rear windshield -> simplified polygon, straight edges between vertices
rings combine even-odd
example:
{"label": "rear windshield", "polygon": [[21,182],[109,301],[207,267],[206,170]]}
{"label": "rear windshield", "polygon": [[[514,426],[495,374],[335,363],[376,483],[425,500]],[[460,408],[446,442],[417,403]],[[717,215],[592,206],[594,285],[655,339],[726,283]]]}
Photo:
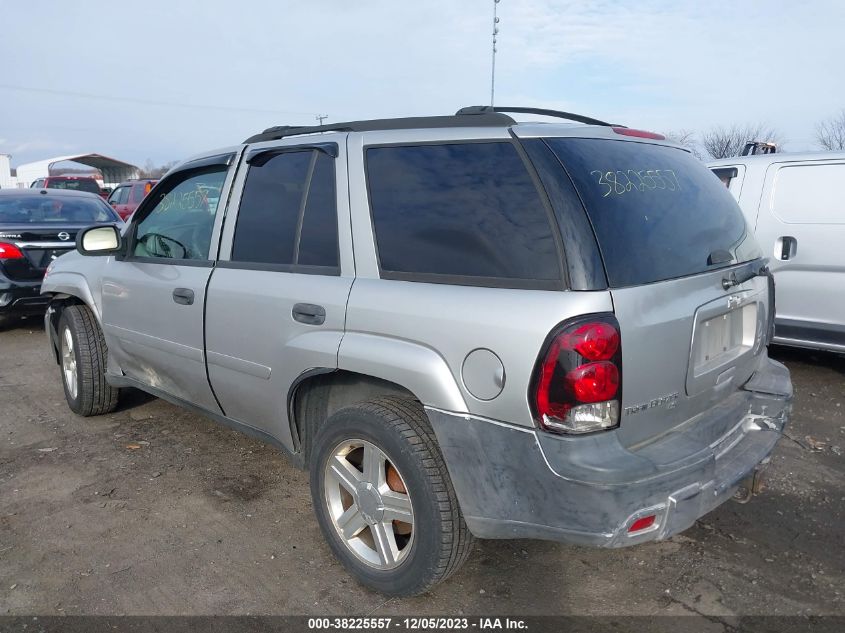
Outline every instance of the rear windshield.
{"label": "rear windshield", "polygon": [[546,141],[570,175],[583,201],[597,238],[610,285],[614,287],[637,285],[692,275],[758,258],[761,253],[735,200],[721,182],[699,161],[683,150],[647,143],[598,139],[555,138]]}
{"label": "rear windshield", "polygon": [[87,199],[83,196],[71,198],[67,195],[63,198],[48,196],[31,196],[0,196],[0,224],[75,223],[117,222],[118,219],[110,208],[102,201],[95,199]]}
{"label": "rear windshield", "polygon": [[92,179],[82,179],[64,180],[48,180],[47,185],[47,189],[64,189],[81,191],[100,194],[100,188],[97,182]]}

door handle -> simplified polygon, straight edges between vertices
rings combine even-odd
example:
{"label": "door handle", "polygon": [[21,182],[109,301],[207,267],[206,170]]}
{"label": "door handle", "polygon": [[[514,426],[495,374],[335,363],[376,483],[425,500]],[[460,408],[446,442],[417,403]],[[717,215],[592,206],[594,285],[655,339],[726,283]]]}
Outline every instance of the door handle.
{"label": "door handle", "polygon": [[324,307],[319,305],[306,303],[298,303],[293,306],[292,313],[293,319],[304,324],[315,325],[321,325],[325,322],[326,312]]}
{"label": "door handle", "polygon": [[789,236],[782,236],[777,239],[775,252],[779,260],[788,260],[795,257],[797,253],[797,242],[796,238]]}
{"label": "door handle", "polygon": [[185,288],[177,288],[173,290],[172,296],[175,303],[182,305],[192,305],[194,301],[194,293],[192,290]]}

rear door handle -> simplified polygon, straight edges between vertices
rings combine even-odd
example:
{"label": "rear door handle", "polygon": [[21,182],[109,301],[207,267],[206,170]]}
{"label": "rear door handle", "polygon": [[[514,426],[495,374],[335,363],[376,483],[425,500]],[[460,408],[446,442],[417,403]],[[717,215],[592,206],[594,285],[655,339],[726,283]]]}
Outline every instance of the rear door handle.
{"label": "rear door handle", "polygon": [[777,241],[776,252],[780,260],[788,260],[795,257],[797,253],[797,242],[796,238],[789,236],[781,236]]}
{"label": "rear door handle", "polygon": [[192,290],[185,288],[177,288],[173,290],[172,296],[175,303],[182,305],[192,305],[194,301],[194,293]]}
{"label": "rear door handle", "polygon": [[298,303],[293,306],[292,313],[293,319],[304,324],[315,325],[321,325],[325,322],[326,312],[324,307],[319,305],[306,303]]}

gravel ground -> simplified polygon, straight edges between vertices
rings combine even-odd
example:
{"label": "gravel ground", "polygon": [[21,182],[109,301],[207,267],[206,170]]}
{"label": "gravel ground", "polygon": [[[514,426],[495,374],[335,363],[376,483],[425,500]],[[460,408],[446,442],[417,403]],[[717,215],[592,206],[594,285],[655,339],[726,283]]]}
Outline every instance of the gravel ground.
{"label": "gravel ground", "polygon": [[704,614],[714,621],[734,614],[845,615],[845,530],[843,526],[845,502],[845,357],[780,348],[770,352],[790,367],[796,390],[794,417],[789,432],[795,441],[782,440],[774,455],[766,491],[748,504],[727,503],[672,540],[620,550],[596,550],[535,541],[481,541],[462,571],[427,595],[411,599],[386,599],[355,584],[333,558],[313,519],[306,477],[274,449],[140,392],[128,392],[115,414],[87,420],[74,416],[65,404],[57,366],[49,360],[43,329],[31,321],[0,334],[0,614],[110,614],[448,614]]}

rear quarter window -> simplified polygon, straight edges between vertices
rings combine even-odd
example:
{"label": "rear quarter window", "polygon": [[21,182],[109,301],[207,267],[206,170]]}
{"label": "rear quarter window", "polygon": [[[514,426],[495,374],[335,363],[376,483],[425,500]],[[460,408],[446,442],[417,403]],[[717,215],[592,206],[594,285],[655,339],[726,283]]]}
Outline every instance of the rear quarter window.
{"label": "rear quarter window", "polygon": [[520,155],[511,142],[476,142],[407,146],[373,147],[366,150],[366,164],[373,223],[382,278],[510,287],[561,288],[560,260],[547,211]]}
{"label": "rear quarter window", "polygon": [[546,140],[570,176],[583,202],[596,235],[611,287],[632,286],[688,276],[758,258],[761,253],[740,209],[725,185],[700,162],[685,151],[671,147],[639,142],[598,139],[555,138]]}

